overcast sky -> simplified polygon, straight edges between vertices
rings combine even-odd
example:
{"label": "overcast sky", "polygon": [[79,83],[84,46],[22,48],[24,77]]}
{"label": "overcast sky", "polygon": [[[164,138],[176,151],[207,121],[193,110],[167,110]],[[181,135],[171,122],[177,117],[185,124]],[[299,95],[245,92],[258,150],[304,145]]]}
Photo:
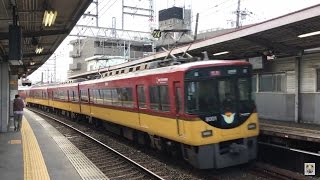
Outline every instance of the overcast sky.
{"label": "overcast sky", "polygon": [[[192,8],[193,17],[192,22],[195,21],[195,17],[196,13],[199,13],[199,32],[209,29],[224,28],[231,28],[235,21],[236,17],[234,13],[236,11],[238,0],[155,0],[155,12],[170,7],[175,6],[188,8]],[[320,3],[320,0],[241,0],[241,10],[246,12],[241,21],[243,25],[255,23],[263,21],[283,15],[311,6],[315,5]],[[120,29],[121,27],[121,0],[99,0],[99,26],[104,27],[112,27],[112,18],[116,17],[116,27]],[[53,59],[56,55],[57,79],[60,80],[66,80],[69,65],[72,61],[72,59],[68,57],[72,47],[68,46],[68,44],[71,39],[75,37],[67,37],[56,51],[54,55],[49,59]],[[124,22],[124,28],[128,29],[144,31],[148,31],[150,22],[147,18],[143,18],[126,14]],[[29,77],[33,82],[37,82],[41,80],[41,73],[43,72],[45,76],[45,80],[48,76],[48,69],[49,71],[49,79],[53,71],[54,60],[49,61],[31,75]],[[129,6],[149,8],[149,0],[125,0],[125,5]],[[90,17],[80,18],[78,23],[86,25],[95,25],[95,20]],[[86,12],[95,13],[95,5],[90,5]],[[157,21],[158,15],[156,15],[155,21],[151,22],[151,27],[156,27],[158,23]],[[194,30],[194,22],[192,27]]]}

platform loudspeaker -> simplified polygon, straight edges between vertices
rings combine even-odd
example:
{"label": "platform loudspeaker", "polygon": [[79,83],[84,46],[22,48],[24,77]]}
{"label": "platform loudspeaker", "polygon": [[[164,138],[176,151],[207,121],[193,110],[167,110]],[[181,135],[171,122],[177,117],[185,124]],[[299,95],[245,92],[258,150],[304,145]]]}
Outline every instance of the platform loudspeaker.
{"label": "platform loudspeaker", "polygon": [[12,65],[21,65],[22,63],[22,34],[21,27],[16,25],[10,25],[9,28],[9,61],[11,64]]}

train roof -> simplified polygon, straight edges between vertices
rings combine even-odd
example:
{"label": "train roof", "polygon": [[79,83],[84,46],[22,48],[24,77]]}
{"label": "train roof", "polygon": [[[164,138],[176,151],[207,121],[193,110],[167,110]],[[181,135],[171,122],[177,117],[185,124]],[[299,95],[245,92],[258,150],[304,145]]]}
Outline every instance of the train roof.
{"label": "train roof", "polygon": [[50,86],[48,85],[44,85],[42,86],[32,86],[29,90],[43,89],[46,89]]}
{"label": "train roof", "polygon": [[50,87],[47,88],[52,88],[65,87],[73,87],[78,85],[78,83],[66,83],[64,84],[58,84],[53,87],[48,86]]}
{"label": "train roof", "polygon": [[184,72],[190,69],[197,68],[207,67],[220,66],[246,65],[251,65],[248,62],[240,60],[208,60],[206,61],[199,61],[170,66],[152,69],[148,69],[141,71],[130,72],[128,73],[111,76],[106,77],[99,79],[91,80],[80,82],[61,84],[49,84],[41,86],[34,86],[30,88],[31,90],[38,89],[56,88],[63,87],[73,87],[79,85],[77,84],[83,85],[108,81],[125,79],[128,78],[138,77],[150,75],[154,75],[171,73],[178,72]]}
{"label": "train roof", "polygon": [[32,88],[29,86],[18,86],[18,90],[28,90]]}
{"label": "train roof", "polygon": [[130,72],[125,74],[121,74],[113,76],[105,77],[100,79],[90,80],[78,83],[81,85],[84,85],[94,83],[104,82],[106,81],[119,80],[128,78],[139,77],[149,75],[154,75],[167,73],[180,72],[184,72],[190,69],[197,68],[205,67],[222,66],[244,65],[251,65],[248,62],[239,60],[209,60],[205,61],[199,61],[170,66],[152,69],[149,69],[141,71]]}
{"label": "train roof", "polygon": [[40,89],[38,90],[50,88],[65,87],[71,87],[76,86],[79,84],[77,83],[69,83],[67,84],[47,84],[35,86],[33,86],[28,90],[35,90]]}

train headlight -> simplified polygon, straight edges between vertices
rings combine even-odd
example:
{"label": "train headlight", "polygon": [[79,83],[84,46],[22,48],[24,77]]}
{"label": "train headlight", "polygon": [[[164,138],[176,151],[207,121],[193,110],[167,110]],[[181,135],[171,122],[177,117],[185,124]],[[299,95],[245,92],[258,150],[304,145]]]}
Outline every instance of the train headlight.
{"label": "train headlight", "polygon": [[201,135],[202,133],[202,137],[208,137],[213,135],[213,134],[212,130],[204,130],[206,131],[202,131]]}
{"label": "train headlight", "polygon": [[253,130],[257,128],[257,127],[256,123],[251,123],[249,124],[248,125],[248,130]]}

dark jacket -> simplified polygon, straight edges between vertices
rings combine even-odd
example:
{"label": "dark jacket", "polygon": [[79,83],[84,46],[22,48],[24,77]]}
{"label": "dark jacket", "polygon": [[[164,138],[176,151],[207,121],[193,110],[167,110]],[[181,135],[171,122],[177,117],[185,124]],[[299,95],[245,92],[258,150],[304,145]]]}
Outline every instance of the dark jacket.
{"label": "dark jacket", "polygon": [[24,101],[20,98],[16,98],[15,100],[14,98],[13,107],[13,111],[23,111],[23,109],[25,106]]}

